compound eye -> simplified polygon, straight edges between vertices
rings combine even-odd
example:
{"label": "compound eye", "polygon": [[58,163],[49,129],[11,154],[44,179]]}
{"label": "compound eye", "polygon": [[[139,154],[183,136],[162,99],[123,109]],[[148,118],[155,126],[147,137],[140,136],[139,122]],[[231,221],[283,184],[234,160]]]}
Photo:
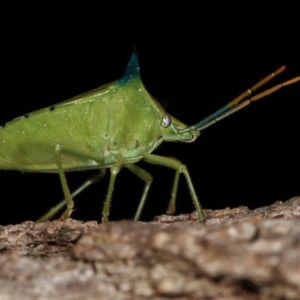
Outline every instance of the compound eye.
{"label": "compound eye", "polygon": [[161,126],[165,128],[169,127],[171,124],[171,117],[167,114],[165,115],[164,115],[161,121]]}

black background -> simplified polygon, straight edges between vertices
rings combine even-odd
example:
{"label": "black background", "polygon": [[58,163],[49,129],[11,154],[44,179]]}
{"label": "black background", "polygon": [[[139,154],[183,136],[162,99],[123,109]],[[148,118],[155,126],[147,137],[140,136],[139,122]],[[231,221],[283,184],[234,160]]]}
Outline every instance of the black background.
{"label": "black background", "polygon": [[[150,5],[119,7],[116,2],[114,7],[106,8],[99,3],[99,7],[34,7],[30,14],[28,6],[9,9],[2,12],[9,18],[1,25],[1,83],[0,121],[4,123],[15,117],[58,102],[120,77],[123,73],[129,57],[135,47],[138,53],[143,81],[149,92],[155,96],[169,113],[188,124],[194,124],[248,88],[264,76],[285,64],[288,69],[269,86],[300,75],[299,10],[288,1],[257,2],[251,1],[237,5],[228,3],[204,3],[197,6],[182,5],[163,7]],[[156,154],[176,157],[185,163],[188,167],[201,202],[204,208],[220,208],[241,205],[256,207],[299,195],[299,114],[298,109],[300,87],[300,83],[283,89],[208,129],[193,144],[165,143],[156,150]],[[1,171],[0,178],[1,201],[0,224],[14,223],[35,219],[62,198],[58,175],[37,173],[31,174],[12,171]],[[114,220],[132,217],[143,186],[141,182],[125,169],[118,176],[110,218]],[[142,219],[147,220],[165,211],[169,197],[174,172],[165,168],[141,163],[155,178]],[[76,199],[76,210],[73,217],[84,220],[99,219],[108,181],[107,177]],[[193,207],[183,178],[179,185],[178,212],[192,211]],[[90,175],[90,171],[68,174],[71,190]]]}

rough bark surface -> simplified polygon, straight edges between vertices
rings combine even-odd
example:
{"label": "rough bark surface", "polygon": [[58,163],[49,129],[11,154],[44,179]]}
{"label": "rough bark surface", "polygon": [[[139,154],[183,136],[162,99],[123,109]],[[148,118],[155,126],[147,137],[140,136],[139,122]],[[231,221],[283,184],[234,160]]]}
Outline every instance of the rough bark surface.
{"label": "rough bark surface", "polygon": [[300,197],[296,197],[284,202],[276,201],[273,205],[252,210],[246,207],[218,210],[206,210],[208,219],[204,225],[198,223],[196,214],[173,216],[163,215],[148,223],[127,221],[112,222],[107,224],[99,224],[95,222],[82,222],[71,219],[66,221],[55,221],[43,223],[26,222],[16,225],[0,226],[0,300],[58,299],[62,300],[79,299],[122,299],[288,299],[300,299]]}

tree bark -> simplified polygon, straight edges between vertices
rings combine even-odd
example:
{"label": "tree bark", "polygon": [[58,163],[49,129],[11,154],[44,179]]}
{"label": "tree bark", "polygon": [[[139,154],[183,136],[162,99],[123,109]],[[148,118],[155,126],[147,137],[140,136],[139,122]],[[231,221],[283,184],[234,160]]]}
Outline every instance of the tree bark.
{"label": "tree bark", "polygon": [[142,222],[122,221],[99,224],[95,221],[82,222],[71,219],[64,221],[54,221],[42,223],[26,222],[16,225],[0,226],[0,300],[55,299],[63,300],[84,299],[92,300],[107,299],[226,299],[300,299],[300,197],[296,197],[284,202],[278,201],[272,205],[252,210],[246,207],[228,208],[220,210],[206,210],[207,218],[205,224],[198,223],[196,213],[175,216],[163,215],[148,223]]}

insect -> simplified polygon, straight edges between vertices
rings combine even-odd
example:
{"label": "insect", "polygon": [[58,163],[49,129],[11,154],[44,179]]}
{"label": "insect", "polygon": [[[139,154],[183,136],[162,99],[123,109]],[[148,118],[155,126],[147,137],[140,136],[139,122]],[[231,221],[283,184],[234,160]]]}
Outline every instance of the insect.
{"label": "insect", "polygon": [[[102,210],[102,222],[108,222],[113,191],[116,179],[121,168],[127,168],[144,182],[144,188],[133,220],[139,220],[153,177],[145,170],[136,164],[140,160],[153,164],[167,167],[176,170],[167,213],[174,213],[176,206],[176,197],[180,174],[184,176],[194,205],[200,221],[205,221],[205,214],[199,201],[187,167],[177,159],[158,155],[151,153],[163,142],[192,142],[196,140],[202,130],[247,106],[252,102],[262,98],[274,92],[284,86],[300,81],[300,76],[273,87],[255,96],[250,97],[252,93],[284,70],[284,66],[266,77],[236,98],[206,118],[192,126],[188,126],[166,112],[160,104],[148,93],[141,80],[137,55],[133,53],[130,58],[125,74],[120,79],[55,105],[41,109],[14,119],[0,128],[0,169],[34,172],[51,172],[58,173],[63,192],[64,199],[43,216],[40,220],[50,219],[61,209],[66,206],[65,210],[61,217],[66,218],[71,216],[74,206],[73,198],[104,175],[103,170],[110,169],[110,177],[109,184]],[[66,172],[97,169],[99,173],[82,184],[71,195],[66,178]]]}

